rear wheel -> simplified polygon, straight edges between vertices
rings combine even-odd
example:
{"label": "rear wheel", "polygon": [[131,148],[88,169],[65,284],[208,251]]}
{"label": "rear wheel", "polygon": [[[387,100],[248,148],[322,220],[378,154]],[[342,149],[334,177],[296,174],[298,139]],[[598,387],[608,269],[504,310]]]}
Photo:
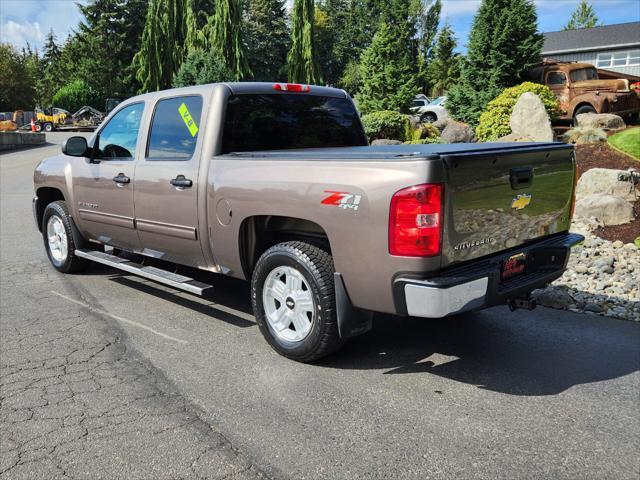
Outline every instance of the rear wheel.
{"label": "rear wheel", "polygon": [[437,121],[437,117],[435,113],[429,112],[426,113],[422,115],[422,121],[426,123],[433,123]]}
{"label": "rear wheel", "polygon": [[52,132],[53,128],[52,124],[48,123],[44,126],[45,133],[46,132]]}
{"label": "rear wheel", "polygon": [[42,130],[42,125],[40,123],[36,123],[34,127],[35,127],[35,131],[37,132],[41,132]]}
{"label": "rear wheel", "polygon": [[322,249],[304,242],[295,241],[277,244],[266,251],[259,259],[252,276],[251,292],[253,310],[260,329],[267,342],[280,354],[296,361],[309,362],[325,356],[337,350],[343,343],[338,334],[334,287],[334,270],[332,256]]}
{"label": "rear wheel", "polygon": [[48,205],[44,211],[42,227],[42,233],[46,251],[50,261],[54,268],[59,271],[65,273],[72,273],[80,271],[86,268],[89,262],[86,260],[75,255],[76,246],[73,239],[69,213],[65,201],[56,201]]}

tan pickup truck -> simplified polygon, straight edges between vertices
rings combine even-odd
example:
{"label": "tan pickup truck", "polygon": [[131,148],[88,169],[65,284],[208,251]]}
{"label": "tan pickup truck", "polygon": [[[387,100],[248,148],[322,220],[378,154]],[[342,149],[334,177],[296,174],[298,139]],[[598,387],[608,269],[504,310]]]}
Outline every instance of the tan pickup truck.
{"label": "tan pickup truck", "polygon": [[533,69],[528,76],[530,80],[547,85],[554,93],[558,99],[562,113],[560,118],[575,121],[577,114],[590,113],[611,113],[619,115],[629,123],[637,120],[640,109],[640,98],[636,92],[630,89],[629,79],[600,79],[598,71],[593,65],[584,63],[550,63],[543,64]]}
{"label": "tan pickup truck", "polygon": [[[34,215],[52,266],[64,273],[78,272],[94,261],[195,294],[206,295],[215,285],[215,273],[251,281],[251,301],[260,330],[276,351],[298,361],[312,361],[337,349],[345,339],[370,330],[373,312],[435,318],[506,303],[513,308],[533,308],[529,293],[563,274],[571,247],[583,238],[569,232],[576,169],[572,146],[555,143],[368,146],[358,113],[348,95],[343,90],[296,84],[228,83],[164,91],[134,97],[118,105],[90,140],[73,136],[62,146],[62,154],[43,160],[35,169]],[[193,267],[211,273],[192,278]]]}

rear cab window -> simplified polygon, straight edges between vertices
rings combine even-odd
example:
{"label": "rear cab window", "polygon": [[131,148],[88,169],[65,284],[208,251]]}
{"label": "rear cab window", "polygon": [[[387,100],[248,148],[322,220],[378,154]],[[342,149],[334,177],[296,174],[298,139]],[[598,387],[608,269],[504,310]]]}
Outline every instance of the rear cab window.
{"label": "rear cab window", "polygon": [[200,95],[189,95],[158,100],[155,108],[150,128],[146,157],[148,161],[186,161],[191,159],[195,150],[200,129],[200,121],[203,101]]}
{"label": "rear cab window", "polygon": [[357,112],[353,104],[349,99],[315,95],[287,94],[239,94],[230,96],[227,106],[221,153],[312,148],[363,146],[368,144]]}

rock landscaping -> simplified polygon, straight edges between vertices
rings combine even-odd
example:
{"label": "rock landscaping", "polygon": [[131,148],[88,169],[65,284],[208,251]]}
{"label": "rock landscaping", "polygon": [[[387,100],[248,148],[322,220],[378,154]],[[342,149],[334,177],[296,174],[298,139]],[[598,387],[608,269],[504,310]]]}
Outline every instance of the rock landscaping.
{"label": "rock landscaping", "polygon": [[599,225],[598,221],[593,219],[585,221],[575,221],[570,230],[585,235],[585,242],[573,249],[567,269],[564,275],[547,288],[532,292],[539,305],[553,308],[613,317],[640,322],[640,248],[631,243],[626,244],[621,241],[610,241],[597,237],[593,232]]}

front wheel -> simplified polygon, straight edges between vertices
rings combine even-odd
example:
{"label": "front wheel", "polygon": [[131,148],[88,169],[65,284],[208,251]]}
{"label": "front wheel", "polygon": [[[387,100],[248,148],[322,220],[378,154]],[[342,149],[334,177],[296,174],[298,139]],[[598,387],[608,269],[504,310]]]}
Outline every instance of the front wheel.
{"label": "front wheel", "polygon": [[422,121],[425,123],[433,123],[437,121],[437,117],[435,113],[430,112],[426,112],[422,117]]}
{"label": "front wheel", "polygon": [[583,105],[575,111],[573,119],[573,126],[577,126],[578,124],[577,120],[577,116],[581,114],[593,113],[597,113],[596,112],[595,108],[590,105]]}
{"label": "front wheel", "polygon": [[65,201],[56,201],[46,206],[43,217],[42,232],[46,251],[50,261],[54,268],[59,271],[65,273],[72,273],[80,271],[86,268],[89,262],[86,260],[75,255],[76,246],[73,239],[72,233],[70,216]]}
{"label": "front wheel", "polygon": [[253,311],[261,332],[267,341],[277,352],[286,357],[297,361],[308,362],[321,358],[337,350],[343,343],[339,336],[337,324],[334,285],[334,267],[331,255],[318,247],[298,241],[277,244],[266,251],[260,258],[252,275],[251,290]]}

